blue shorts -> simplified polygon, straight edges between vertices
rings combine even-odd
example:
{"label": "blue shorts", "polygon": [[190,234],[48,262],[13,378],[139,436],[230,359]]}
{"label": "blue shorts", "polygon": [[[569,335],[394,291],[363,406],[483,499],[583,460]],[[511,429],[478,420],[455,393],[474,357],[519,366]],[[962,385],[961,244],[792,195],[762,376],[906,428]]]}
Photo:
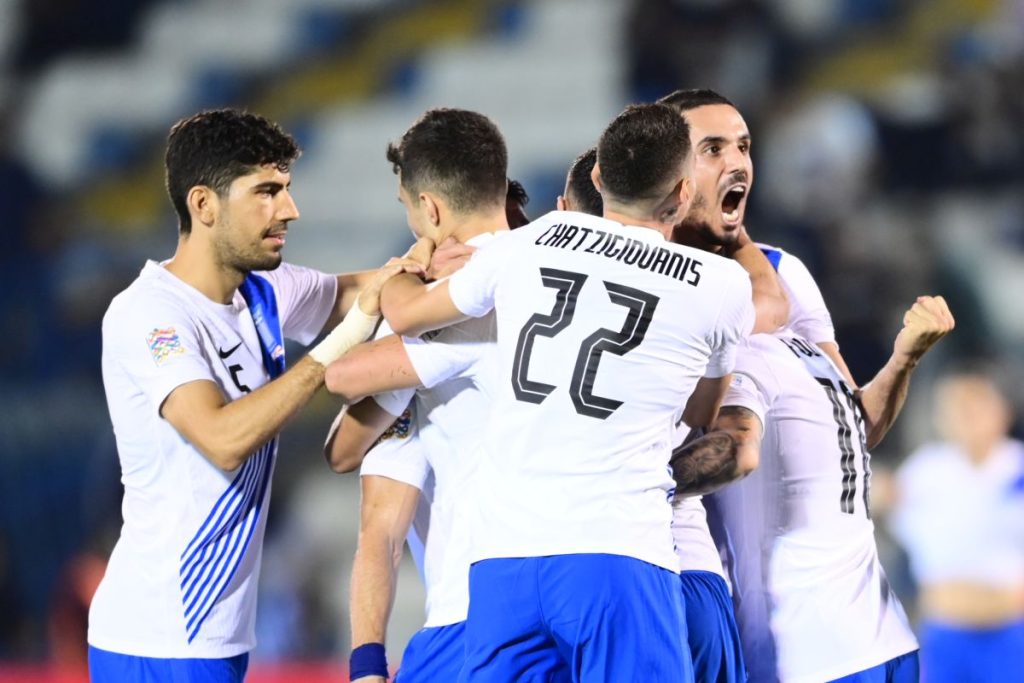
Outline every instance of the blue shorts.
{"label": "blue shorts", "polygon": [[466,662],[460,682],[542,683],[570,680],[579,683],[613,681],[694,681],[688,648],[678,574],[633,558],[606,554],[575,554],[543,557],[486,560],[473,564],[470,571],[470,605],[466,631]]}
{"label": "blue shorts", "polygon": [[680,575],[688,642],[690,648],[696,680],[705,683],[743,683],[747,678],[732,599],[725,580],[715,573],[706,571],[683,571]]}
{"label": "blue shorts", "polygon": [[957,627],[925,621],[921,627],[921,664],[924,681],[928,683],[943,683],[956,681],[956,683],[1006,683],[1024,681],[1024,621],[1019,621],[1002,627],[983,629]]}
{"label": "blue shorts", "polygon": [[833,680],[829,683],[918,683],[920,679],[918,651],[915,650],[868,669]]}
{"label": "blue shorts", "polygon": [[454,624],[437,627],[426,627],[414,634],[408,643],[403,654],[400,667],[394,678],[394,683],[431,683],[457,680],[465,659],[465,622],[459,622]]}
{"label": "blue shorts", "polygon": [[177,659],[144,657],[115,653],[88,646],[90,682],[96,683],[242,683],[248,667],[249,653],[221,659]]}

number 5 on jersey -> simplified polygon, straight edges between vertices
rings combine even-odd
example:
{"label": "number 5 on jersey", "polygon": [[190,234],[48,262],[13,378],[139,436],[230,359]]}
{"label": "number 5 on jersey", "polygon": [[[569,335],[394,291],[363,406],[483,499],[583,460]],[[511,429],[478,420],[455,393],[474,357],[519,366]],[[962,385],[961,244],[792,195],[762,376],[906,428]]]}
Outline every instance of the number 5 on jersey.
{"label": "number 5 on jersey", "polygon": [[[608,352],[621,357],[638,346],[644,339],[659,301],[659,297],[631,287],[605,281],[604,284],[611,302],[628,308],[627,318],[619,331],[601,327],[583,340],[578,353],[568,391],[577,413],[604,420],[622,405],[622,401],[595,395],[593,389],[602,354]],[[587,278],[586,274],[541,267],[540,272],[543,285],[556,290],[556,301],[550,313],[534,313],[520,331],[512,371],[512,384],[516,398],[521,401],[538,404],[542,403],[557,387],[553,385],[529,379],[529,365],[536,337],[554,337],[570,325],[575,314],[577,300]]]}

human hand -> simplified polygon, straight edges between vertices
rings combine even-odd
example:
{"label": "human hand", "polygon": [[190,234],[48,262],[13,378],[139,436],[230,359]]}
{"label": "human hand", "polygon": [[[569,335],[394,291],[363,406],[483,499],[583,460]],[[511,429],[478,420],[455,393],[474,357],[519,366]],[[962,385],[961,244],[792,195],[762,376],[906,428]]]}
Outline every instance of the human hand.
{"label": "human hand", "polygon": [[914,362],[918,360],[937,342],[955,328],[955,321],[943,297],[921,296],[905,314],[903,320],[903,327],[897,336],[894,345],[894,353]]}
{"label": "human hand", "polygon": [[425,237],[420,237],[408,251],[400,258],[412,260],[420,264],[425,272],[430,264],[432,254],[435,250],[436,246],[432,239]]}
{"label": "human hand", "polygon": [[428,278],[435,280],[449,276],[464,266],[477,248],[458,243],[454,238],[450,237],[438,245],[431,258],[427,273]]}
{"label": "human hand", "polygon": [[387,264],[380,268],[358,294],[356,305],[362,313],[368,316],[375,316],[380,315],[380,298],[383,287],[386,282],[397,275],[403,273],[411,273],[424,278],[426,274],[424,265],[419,259],[420,253],[416,258],[412,258],[407,255],[415,249],[415,245],[405,257],[396,257],[389,260]]}

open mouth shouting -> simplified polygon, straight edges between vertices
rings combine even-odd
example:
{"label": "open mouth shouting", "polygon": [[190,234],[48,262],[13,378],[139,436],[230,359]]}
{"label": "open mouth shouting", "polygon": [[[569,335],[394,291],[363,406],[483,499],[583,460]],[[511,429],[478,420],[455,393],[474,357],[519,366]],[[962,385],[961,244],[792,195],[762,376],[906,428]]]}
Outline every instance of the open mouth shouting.
{"label": "open mouth shouting", "polygon": [[734,183],[726,188],[721,201],[721,214],[723,222],[727,225],[738,225],[742,215],[742,210],[748,191],[748,185],[745,183]]}

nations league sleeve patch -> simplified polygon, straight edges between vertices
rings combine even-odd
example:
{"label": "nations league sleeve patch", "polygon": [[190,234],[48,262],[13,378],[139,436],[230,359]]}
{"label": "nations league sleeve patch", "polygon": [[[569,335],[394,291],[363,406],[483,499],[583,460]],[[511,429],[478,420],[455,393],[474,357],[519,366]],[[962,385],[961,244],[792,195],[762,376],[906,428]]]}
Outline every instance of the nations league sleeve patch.
{"label": "nations league sleeve patch", "polygon": [[163,364],[170,358],[177,355],[182,355],[186,352],[174,327],[169,328],[155,329],[147,336],[147,343],[155,363],[158,367]]}

